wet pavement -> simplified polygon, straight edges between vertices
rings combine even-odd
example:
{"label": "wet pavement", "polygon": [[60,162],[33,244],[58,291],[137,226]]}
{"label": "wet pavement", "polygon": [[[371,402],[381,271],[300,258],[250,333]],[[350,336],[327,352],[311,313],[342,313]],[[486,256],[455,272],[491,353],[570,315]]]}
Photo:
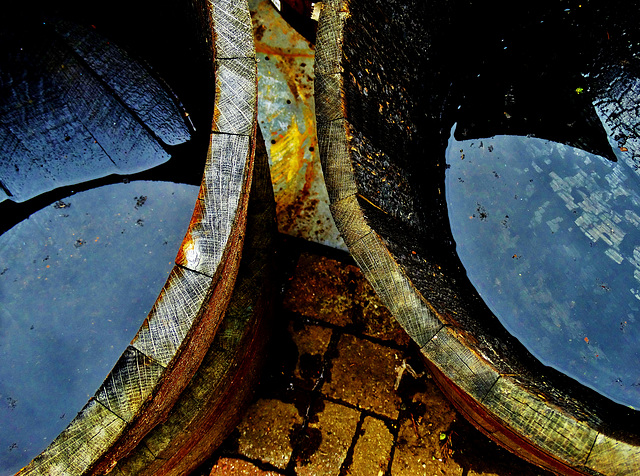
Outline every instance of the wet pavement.
{"label": "wet pavement", "polygon": [[442,394],[426,369],[416,348],[380,301],[348,254],[331,248],[281,235],[278,257],[284,280],[275,317],[274,330],[266,365],[253,402],[240,423],[213,457],[194,474],[198,476],[211,475],[366,475],[445,475],[546,476],[551,474],[522,461],[499,447],[467,423]]}

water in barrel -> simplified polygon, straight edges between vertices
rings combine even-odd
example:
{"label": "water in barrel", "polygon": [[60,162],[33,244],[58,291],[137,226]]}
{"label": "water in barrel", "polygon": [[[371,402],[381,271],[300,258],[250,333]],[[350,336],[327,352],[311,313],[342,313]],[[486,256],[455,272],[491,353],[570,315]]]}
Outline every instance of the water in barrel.
{"label": "water in barrel", "polygon": [[[618,403],[640,409],[640,144],[637,105],[640,89],[636,54],[640,49],[635,29],[613,24],[596,4],[558,3],[554,7],[535,9],[490,35],[473,47],[480,56],[470,60],[446,153],[446,193],[449,217],[457,252],[473,285],[502,324],[543,363],[553,367]],[[469,20],[470,33],[481,27]],[[618,19],[625,13],[615,11]]]}
{"label": "water in barrel", "polygon": [[[187,228],[196,201],[202,168],[195,171],[178,149],[192,138],[193,131],[176,96],[145,62],[136,58],[90,25],[53,18],[14,27],[3,23],[0,46],[0,214],[2,220],[0,246],[0,474],[13,474],[41,452],[69,423],[98,388],[146,318],[173,266],[177,250]],[[184,169],[192,169],[187,180],[182,179]]]}

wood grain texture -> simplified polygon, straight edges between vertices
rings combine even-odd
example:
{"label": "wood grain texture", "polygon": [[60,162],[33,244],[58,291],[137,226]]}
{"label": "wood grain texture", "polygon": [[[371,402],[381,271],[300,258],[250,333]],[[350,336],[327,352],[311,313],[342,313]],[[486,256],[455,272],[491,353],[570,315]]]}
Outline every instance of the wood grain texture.
{"label": "wood grain texture", "polygon": [[241,58],[220,59],[216,60],[216,93],[213,131],[228,134],[240,134],[251,136],[255,134],[255,117],[253,112],[256,108],[257,100],[255,79],[257,74],[255,57]]}
{"label": "wood grain texture", "polygon": [[621,476],[640,474],[640,448],[635,445],[628,444],[602,434],[599,434],[592,450],[586,463],[588,468],[603,474]]}
{"label": "wood grain texture", "polygon": [[217,59],[242,58],[255,58],[255,54],[253,40],[249,41],[246,39],[253,38],[251,15],[245,1],[225,0],[208,0],[211,16],[213,36],[214,54]]}
{"label": "wood grain texture", "polygon": [[212,277],[175,265],[167,282],[161,292],[152,309],[132,341],[131,345],[142,353],[165,367],[169,364],[190,328],[198,313],[207,300],[209,289],[212,283]]}
{"label": "wood grain texture", "polygon": [[120,358],[96,394],[96,400],[124,421],[130,422],[134,417],[140,406],[151,394],[160,377],[165,369],[150,357],[129,346]]}
{"label": "wood grain texture", "polygon": [[546,452],[558,459],[569,462],[571,467],[580,467],[586,462],[597,435],[597,432],[584,423],[576,420],[559,408],[550,405],[537,395],[530,393],[511,377],[501,376],[481,403],[491,412],[506,423],[504,424],[524,438],[532,440]]}
{"label": "wood grain texture", "polygon": [[346,118],[345,114],[343,102],[340,94],[342,82],[342,75],[339,73],[327,73],[317,77],[314,84],[314,90],[317,95],[321,97],[326,97],[326,100],[315,105],[317,116],[323,118],[323,121],[328,122]]}
{"label": "wood grain texture", "polygon": [[[52,22],[52,27],[69,45],[73,50],[91,69],[117,96],[142,122],[159,140],[168,145],[175,145],[188,141],[191,136],[189,129],[182,118],[182,113],[176,104],[176,100],[142,64],[132,60],[124,50],[112,45],[108,39],[76,24],[63,20]],[[138,78],[138,82],[127,81],[127,78]]]}
{"label": "wood grain texture", "polygon": [[126,426],[126,422],[118,417],[95,400],[90,400],[82,410],[64,431],[37,457],[26,467],[18,473],[22,475],[48,475],[55,476],[84,474],[105,449],[115,442]]}
{"label": "wood grain texture", "polygon": [[533,447],[530,440],[525,438],[508,428],[503,421],[488,412],[486,407],[479,401],[465,398],[467,394],[441,373],[438,367],[427,359],[427,364],[436,382],[444,393],[451,401],[462,415],[488,437],[501,444],[530,462],[548,468],[555,473],[570,476],[577,476],[585,474],[595,474],[584,467],[580,467],[583,471],[574,470],[541,450],[537,447]]}
{"label": "wood grain texture", "polygon": [[204,176],[191,225],[178,253],[176,261],[178,265],[213,278],[227,248],[238,210],[242,210],[242,206],[246,206],[245,188],[247,176],[246,164],[252,145],[250,138],[246,136],[214,133],[211,138],[210,154],[206,164],[213,170]]}
{"label": "wood grain texture", "polygon": [[[334,43],[342,38],[340,31],[347,15],[344,2],[329,2],[324,4],[318,27],[317,44],[316,82],[322,85],[316,90],[323,96],[316,96],[316,104],[320,105],[317,114],[317,123],[321,160],[331,203],[331,210],[337,225],[354,258],[366,275],[374,288],[409,335],[420,345],[424,345],[443,324],[436,319],[428,305],[416,292],[403,271],[399,268],[379,237],[370,226],[357,201],[358,188],[355,179],[350,153],[353,133],[347,121],[343,119],[345,115],[342,75],[334,72],[341,69],[336,65],[342,61],[331,56],[341,55],[340,43]],[[330,114],[326,118],[323,113]]]}
{"label": "wood grain texture", "polygon": [[[128,474],[116,464],[135,449],[145,436],[165,420],[198,369],[215,337],[230,300],[240,263],[245,232],[255,147],[257,86],[254,48],[247,2],[209,1],[194,2],[201,11],[194,16],[206,20],[214,29],[203,41],[212,44],[214,61],[210,66],[215,80],[216,95],[209,151],[199,195],[189,229],[176,258],[176,265],[153,308],[134,339],[94,397],[65,430],[46,450],[19,473],[48,475],[69,474]],[[147,447],[138,453],[137,466],[157,460]],[[197,394],[191,396],[191,407],[200,405]]]}
{"label": "wood grain texture", "polygon": [[392,256],[386,248],[383,241],[375,232],[371,232],[355,243],[349,248],[355,260],[367,277],[377,293],[394,316],[415,342],[421,346],[427,343],[443,325],[435,316],[432,310],[419,294],[414,292],[410,282],[403,270],[398,267]]}
{"label": "wood grain texture", "polygon": [[[336,223],[353,256],[385,304],[420,347],[447,394],[473,423],[497,442],[536,464],[566,475],[640,475],[640,457],[637,446],[630,442],[628,433],[621,439],[601,422],[606,413],[594,414],[592,410],[580,411],[579,404],[573,402],[565,408],[553,402],[563,401],[562,390],[546,396],[531,376],[521,379],[511,374],[512,364],[494,353],[487,355],[482,350],[483,343],[459,327],[453,316],[445,316],[419,291],[403,265],[409,260],[423,260],[429,273],[440,273],[440,266],[417,252],[393,242],[379,222],[396,220],[409,230],[421,224],[404,212],[414,191],[393,186],[385,196],[383,179],[388,178],[391,185],[402,184],[402,179],[390,179],[393,174],[403,173],[403,167],[394,167],[401,149],[386,144],[386,150],[376,149],[366,134],[385,121],[361,112],[371,105],[360,105],[373,97],[375,88],[394,88],[373,77],[366,78],[367,71],[355,71],[350,63],[359,50],[343,45],[346,22],[355,21],[351,7],[362,2],[335,0],[324,1],[319,23],[316,47],[316,105],[318,137],[324,174]],[[379,38],[386,26],[351,25],[350,28],[376,38],[372,45],[385,41],[392,45],[392,40]],[[364,65],[376,58],[377,51],[362,51]],[[375,5],[360,9],[369,20],[375,17]],[[389,125],[395,129],[404,118],[404,105],[398,105],[399,123]],[[351,114],[359,114],[358,121],[366,126],[363,130],[355,125]],[[413,124],[408,120],[404,133],[411,137]],[[394,106],[380,104],[380,109],[391,110]],[[403,95],[409,90],[403,86],[397,88]],[[540,385],[549,390],[549,385],[541,380]],[[400,251],[406,255],[401,258],[393,252]],[[373,64],[371,70],[383,70]],[[394,200],[402,205],[395,208]]]}
{"label": "wood grain texture", "polygon": [[[357,188],[354,180],[352,180],[353,172],[351,163],[348,152],[348,131],[346,121],[342,119],[336,120],[325,121],[317,113],[317,130],[324,177],[326,182],[330,201],[334,203],[349,197],[354,197],[357,193]],[[332,157],[331,161],[325,160],[326,157]],[[320,81],[319,77],[315,81]]]}
{"label": "wood grain texture", "polygon": [[499,374],[495,369],[485,363],[482,357],[473,351],[470,347],[463,344],[450,328],[442,327],[437,334],[432,337],[421,349],[422,353],[432,362],[438,366],[444,373],[457,383],[461,389],[478,401],[483,401],[499,379]]}
{"label": "wood grain texture", "polygon": [[20,203],[57,187],[75,184],[113,174],[127,174],[143,171],[167,161],[170,156],[164,147],[184,143],[190,139],[191,133],[182,116],[182,110],[167,87],[154,77],[147,66],[137,61],[94,30],[62,20],[50,20],[37,28],[29,27],[26,32],[2,32],[4,44],[21,44],[25,46],[10,54],[11,60],[4,59],[3,70],[6,95],[0,107],[0,148],[3,158],[0,164],[0,179],[5,196]]}
{"label": "wood grain texture", "polygon": [[252,393],[253,385],[257,380],[269,332],[274,280],[271,274],[271,244],[275,229],[275,207],[264,143],[260,139],[256,158],[256,173],[253,181],[248,213],[247,236],[240,270],[232,298],[214,341],[200,367],[174,407],[169,417],[145,437],[131,454],[119,462],[117,467],[123,474],[134,475],[186,474],[208,457],[235,426]]}
{"label": "wood grain texture", "polygon": [[346,0],[330,0],[322,3],[321,11],[316,38],[316,45],[315,68],[316,76],[321,75],[330,75],[343,72],[342,52],[343,38],[343,29],[344,23],[348,15],[348,4]]}

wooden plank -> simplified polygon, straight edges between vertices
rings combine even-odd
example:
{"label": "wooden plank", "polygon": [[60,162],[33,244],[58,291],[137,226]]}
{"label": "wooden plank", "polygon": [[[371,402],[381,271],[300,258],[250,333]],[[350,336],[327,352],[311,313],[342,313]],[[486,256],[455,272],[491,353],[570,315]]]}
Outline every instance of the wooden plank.
{"label": "wooden plank", "polygon": [[135,60],[119,47],[92,29],[61,20],[50,20],[25,32],[13,33],[20,35],[14,42],[2,36],[7,43],[24,44],[24,48],[10,47],[14,60],[3,63],[3,72],[12,80],[6,83],[6,99],[0,107],[0,122],[3,126],[0,147],[4,160],[0,162],[0,179],[12,200],[20,202],[61,186],[71,185],[116,173],[125,174],[140,172],[161,164],[170,158],[164,146],[182,144],[190,139],[191,131],[183,117],[183,112],[172,92],[154,76],[145,64]]}
{"label": "wooden plank", "polygon": [[165,369],[150,357],[142,353],[133,347],[129,346],[120,358],[96,394],[96,400],[102,404],[121,419],[128,422],[132,420],[144,401],[149,398],[154,388]]}
{"label": "wooden plank", "polygon": [[[243,242],[255,146],[257,86],[255,58],[237,58],[221,61],[216,58],[214,117],[208,157],[200,192],[190,226],[176,258],[176,264],[201,275],[213,278],[205,301],[168,365],[163,377],[156,386],[151,400],[147,401],[122,439],[108,451],[92,469],[92,474],[98,474],[131,452],[158,423],[165,420],[204,358],[221,322],[230,298],[238,270]],[[222,34],[226,31],[219,21],[212,23],[223,30],[215,34]],[[243,39],[253,45],[251,37]]]}
{"label": "wooden plank", "polygon": [[119,462],[117,468],[130,475],[163,474],[186,474],[206,458],[235,426],[258,378],[269,330],[273,279],[271,275],[271,243],[275,228],[275,205],[264,143],[259,137],[256,158],[257,171],[253,181],[248,213],[247,236],[240,271],[232,299],[214,341],[200,367],[165,421],[158,425],[145,437],[131,454]]}
{"label": "wooden plank", "polygon": [[341,73],[328,73],[317,76],[314,84],[315,94],[321,97],[326,97],[327,100],[315,105],[317,118],[319,123],[324,123],[346,118],[346,115],[341,94],[343,77]]}
{"label": "wooden plank", "polygon": [[242,191],[247,187],[247,161],[253,144],[248,136],[214,133],[211,137],[210,154],[206,162],[210,172],[204,176],[195,211],[191,224],[176,258],[176,264],[213,278],[228,247],[232,229],[237,226],[236,216],[246,205],[246,196],[243,200]]}
{"label": "wooden plank", "polygon": [[90,400],[68,427],[35,459],[18,473],[22,476],[31,475],[65,476],[71,474],[83,474],[102,453],[107,448],[116,440],[126,426],[126,422],[118,417],[95,400]]}
{"label": "wooden plank", "polygon": [[438,367],[428,360],[427,364],[437,384],[454,405],[458,411],[480,431],[508,450],[533,464],[546,467],[555,473],[564,474],[568,476],[578,476],[585,473],[570,468],[547,453],[532,445],[531,442],[505,427],[504,423],[488,412],[485,407],[441,373]]}
{"label": "wooden plank", "polygon": [[331,204],[330,209],[333,217],[339,229],[343,230],[342,235],[346,245],[350,248],[360,241],[366,236],[372,233],[372,229],[367,222],[364,212],[360,209],[355,193]]}
{"label": "wooden plank", "polygon": [[524,388],[516,381],[511,378],[502,376],[482,401],[489,412],[497,416],[512,430],[526,439],[533,441],[535,445],[556,458],[564,461],[570,466],[578,468],[584,465],[597,436],[597,431],[580,421],[567,414],[561,409],[549,404],[543,399]]}
{"label": "wooden plank", "polygon": [[[246,225],[246,215],[253,165],[255,139],[251,136],[219,132],[215,119],[226,118],[223,122],[236,132],[255,134],[257,111],[245,109],[256,106],[257,94],[255,59],[229,60],[232,67],[226,69],[236,74],[241,71],[250,76],[237,83],[222,81],[217,75],[216,88],[233,88],[240,103],[235,107],[226,107],[227,101],[232,95],[225,91],[215,99],[214,117],[208,157],[200,192],[190,226],[176,258],[176,264],[203,275],[213,278],[206,300],[168,365],[152,396],[139,411],[125,435],[105,453],[92,469],[92,474],[99,474],[130,453],[145,436],[161,421],[165,420],[204,358],[221,322],[230,299],[238,270]],[[216,60],[216,69],[222,64]]]}
{"label": "wooden plank", "polygon": [[[183,118],[183,112],[176,104],[177,100],[151,73],[144,65],[132,59],[126,52],[98,33],[82,26],[63,20],[56,20],[47,22],[68,45],[117,96],[142,122],[159,140],[168,145],[178,145],[191,139],[191,133]],[[134,83],[130,78],[137,78]]]}
{"label": "wooden plank", "polygon": [[443,325],[436,317],[426,302],[415,291],[406,275],[398,266],[380,238],[376,233],[372,232],[353,244],[349,248],[355,260],[377,293],[390,311],[413,340],[421,347],[427,343],[438,331]]}
{"label": "wooden plank", "polygon": [[318,22],[316,41],[315,71],[316,77],[340,73],[344,72],[342,61],[343,29],[345,20],[348,16],[347,0],[328,0],[322,2],[321,13]]}
{"label": "wooden plank", "polygon": [[218,133],[250,135],[255,134],[255,130],[257,105],[257,74],[255,57],[243,58],[216,59],[215,107],[213,123],[213,131]]}
{"label": "wooden plank", "polygon": [[255,58],[255,54],[253,41],[248,41],[248,38],[253,38],[251,15],[246,1],[222,0],[217,0],[213,1],[209,0],[211,20],[214,34],[213,38],[214,44],[214,51],[216,59],[249,58]]}
{"label": "wooden plank", "polygon": [[[347,124],[345,120],[323,121],[318,118],[317,127],[319,147],[325,181],[328,190],[329,198],[332,203],[357,194],[357,188],[355,182],[352,178],[353,172],[348,150],[348,139]],[[332,160],[326,160],[330,156]]]}
{"label": "wooden plank", "polygon": [[455,336],[450,328],[443,327],[421,349],[422,353],[441,370],[446,377],[453,381],[472,398],[478,401],[483,401],[499,378],[498,372],[490,366],[476,353],[472,349],[465,345]]}
{"label": "wooden plank", "polygon": [[169,278],[149,314],[131,343],[133,347],[162,366],[167,367],[179,348],[205,302],[212,282],[212,277],[177,266],[175,266],[172,270]]}
{"label": "wooden plank", "polygon": [[640,474],[640,447],[636,444],[632,444],[617,440],[603,434],[599,434],[586,462],[587,467],[602,474],[618,476],[630,476]]}

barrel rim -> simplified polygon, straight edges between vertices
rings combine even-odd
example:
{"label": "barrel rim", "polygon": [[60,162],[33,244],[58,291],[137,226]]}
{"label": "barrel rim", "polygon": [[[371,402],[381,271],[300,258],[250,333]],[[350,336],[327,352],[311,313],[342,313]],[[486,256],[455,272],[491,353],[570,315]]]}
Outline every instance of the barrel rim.
{"label": "barrel rim", "polygon": [[[350,0],[329,0],[324,2],[319,21],[316,48],[316,99],[317,125],[323,171],[330,197],[332,214],[349,250],[383,301],[421,349],[424,356],[441,376],[440,385],[454,387],[459,399],[486,413],[475,418],[467,411],[465,415],[495,441],[540,466],[570,474],[636,474],[640,466],[639,435],[606,420],[612,414],[638,420],[638,412],[612,402],[584,387],[584,397],[598,400],[597,410],[586,416],[558,407],[555,396],[539,392],[534,385],[504,371],[497,362],[484,355],[475,338],[453,321],[440,314],[420,293],[412,283],[410,273],[393,252],[393,239],[376,226],[385,218],[363,197],[359,196],[353,163],[353,138],[358,132],[349,121],[342,50],[343,28],[350,15]],[[508,439],[497,425],[502,425],[522,440],[518,446]],[[571,380],[558,372],[546,370],[553,381]]]}
{"label": "barrel rim", "polygon": [[257,71],[250,12],[247,1],[215,0],[199,0],[194,3],[199,21],[204,22],[207,37],[203,38],[212,60],[210,67],[214,79],[215,93],[207,159],[199,193],[187,233],[178,251],[174,267],[155,304],[134,338],[101,386],[69,425],[44,451],[17,474],[103,474],[113,469],[120,458],[128,454],[153,427],[165,418],[199,366],[215,336],[230,299],[238,271],[244,240],[256,142],[257,118]]}

